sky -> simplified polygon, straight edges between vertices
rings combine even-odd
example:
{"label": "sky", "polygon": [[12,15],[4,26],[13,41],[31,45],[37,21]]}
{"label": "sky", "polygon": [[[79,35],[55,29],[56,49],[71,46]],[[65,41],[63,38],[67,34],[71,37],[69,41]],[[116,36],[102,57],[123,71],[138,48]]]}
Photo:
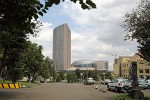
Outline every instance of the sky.
{"label": "sky", "polygon": [[66,0],[66,1],[61,3],[58,5],[53,5],[47,12],[44,16],[39,18],[43,25],[44,26],[40,27],[40,32],[38,33],[38,37],[30,37],[30,40],[38,44],[43,46],[43,54],[52,58],[53,42],[53,29],[58,26],[62,24],[67,23],[70,28],[71,32],[71,61],[73,62],[79,60],[83,60],[104,61],[108,61],[109,65],[109,70],[113,70],[113,65],[114,59],[115,57],[124,56],[133,56],[137,51],[137,45],[136,41],[124,41],[124,37],[128,32],[124,30],[121,26],[121,25],[125,19],[125,17],[124,17],[126,13],[131,13],[133,9],[135,9],[138,5],[140,1],[141,0],[91,0],[96,3],[97,7],[96,9],[87,10],[83,10],[78,3],[74,4],[75,3],[70,2],[70,0]]}

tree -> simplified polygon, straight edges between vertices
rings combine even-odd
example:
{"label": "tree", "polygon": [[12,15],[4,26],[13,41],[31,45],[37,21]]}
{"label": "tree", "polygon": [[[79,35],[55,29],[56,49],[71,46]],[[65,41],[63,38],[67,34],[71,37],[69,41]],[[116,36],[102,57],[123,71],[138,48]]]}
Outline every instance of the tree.
{"label": "tree", "polygon": [[38,0],[31,0],[33,1],[27,0],[22,1],[18,0],[13,0],[15,1],[9,0],[1,0],[0,3],[0,47],[3,51],[3,56],[1,62],[1,67],[5,66],[5,61],[7,57],[8,51],[12,50],[13,49],[11,48],[16,49],[16,53],[18,53],[18,48],[20,49],[21,47],[19,46],[23,46],[23,45],[19,43],[24,43],[26,42],[27,34],[33,34],[36,32],[37,32],[38,25],[39,25],[37,20],[33,21],[32,21],[34,16],[34,20],[35,19],[39,18],[37,17],[40,13],[40,11],[42,8],[41,9],[37,9],[39,5],[40,6],[42,7],[42,6]]}
{"label": "tree", "polygon": [[45,67],[46,65],[51,76],[52,77],[53,77],[55,72],[54,67],[55,67],[53,61],[53,60],[48,57],[47,57],[44,59]]}
{"label": "tree", "polygon": [[67,78],[66,76],[68,83],[72,83],[76,81],[77,81],[77,75],[73,72],[69,72],[71,73],[67,73]]}
{"label": "tree", "polygon": [[48,67],[44,66],[42,66],[42,70],[40,71],[42,71],[41,76],[46,79],[50,78],[50,73],[48,69]]}
{"label": "tree", "polygon": [[22,79],[23,75],[23,74],[22,70],[18,68],[13,68],[15,69],[11,70],[10,69],[9,76],[12,80],[12,83],[15,83],[18,79]]}
{"label": "tree", "polygon": [[[58,5],[59,4],[61,0],[50,0],[45,0],[44,4],[39,1],[41,0],[1,0],[0,3],[0,54],[2,57],[1,56],[0,70],[8,63],[6,63],[8,52],[13,48],[16,55],[19,55],[18,49],[25,46],[24,43],[26,43],[27,37],[28,39],[28,34],[32,34],[36,36],[37,32],[39,31],[38,29],[41,25],[41,24],[38,20],[39,16],[43,16],[46,11],[47,10],[54,4]],[[78,1],[83,9],[87,9],[96,8],[96,5],[90,0],[86,0],[86,2],[85,2],[82,0],[69,0],[75,3]],[[16,62],[14,58],[13,64],[14,63]],[[62,0],[62,1],[66,1],[64,0]],[[18,44],[21,43],[23,44]]]}
{"label": "tree", "polygon": [[[83,0],[70,0],[71,2],[76,3],[78,2],[81,6],[81,8],[86,9],[96,8],[96,4],[94,3],[90,0],[85,0],[87,1]],[[61,1],[61,0],[50,0],[46,0],[45,5],[45,7],[47,10],[49,6],[50,7],[54,4],[58,5]],[[62,0],[62,1],[66,1],[64,0]],[[85,2],[84,3],[84,1],[85,1]]]}
{"label": "tree", "polygon": [[[27,43],[29,34],[36,36],[39,30],[38,29],[41,25],[41,24],[38,20],[39,16],[43,16],[50,7],[54,4],[58,5],[59,3],[60,5],[61,0],[46,0],[45,1],[44,3],[41,3],[40,0],[0,0],[0,61],[1,59],[0,68],[0,72],[5,65],[8,65],[8,69],[11,70],[13,70],[19,66],[22,65],[27,66],[25,67],[24,67],[26,71],[31,73],[31,71],[34,77],[37,72],[40,65],[41,67],[42,57],[40,45],[37,49],[35,44],[28,48],[27,46],[31,46],[26,44]],[[96,8],[96,5],[90,0],[86,0],[86,2],[85,2],[82,0],[69,0],[75,3],[79,1],[80,4],[83,9],[87,9]],[[20,60],[21,55],[22,56],[25,56],[26,63],[22,63]],[[32,49],[34,49],[34,46],[36,49],[34,50],[38,52],[36,54]],[[34,60],[37,56],[38,60]],[[26,52],[25,55],[22,53]],[[62,1],[66,1],[64,0],[62,0]],[[20,71],[15,71],[18,72]],[[31,56],[30,54],[31,52]]]}
{"label": "tree", "polygon": [[122,26],[122,27],[126,29],[125,30],[129,32],[125,37],[125,40],[135,40],[139,43],[138,48],[139,53],[140,51],[139,56],[140,56],[145,59],[145,60],[150,61],[150,1],[148,0],[146,1],[144,1],[140,3],[138,7],[134,10],[133,10],[131,14],[127,13],[125,16],[126,19],[125,20]]}
{"label": "tree", "polygon": [[75,72],[76,75],[78,79],[79,79],[81,75],[80,76],[81,71],[78,69],[76,69]]}
{"label": "tree", "polygon": [[24,68],[27,75],[32,74],[33,80],[33,81],[37,78],[34,76],[38,76],[35,74],[39,73],[39,70],[41,70],[43,65],[44,60],[42,59],[44,59],[44,55],[42,53],[42,46],[40,46],[35,43],[32,44],[32,43],[28,41],[28,46],[25,51],[24,54],[26,55],[23,56],[22,63],[26,65],[24,65],[25,67]]}

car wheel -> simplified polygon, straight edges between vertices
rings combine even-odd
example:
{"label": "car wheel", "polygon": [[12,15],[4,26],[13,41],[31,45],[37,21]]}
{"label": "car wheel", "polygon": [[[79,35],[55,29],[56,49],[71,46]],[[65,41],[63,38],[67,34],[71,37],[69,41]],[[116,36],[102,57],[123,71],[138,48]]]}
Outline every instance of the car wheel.
{"label": "car wheel", "polygon": [[110,91],[112,90],[110,88],[108,84],[107,86],[107,90]]}
{"label": "car wheel", "polygon": [[117,87],[115,87],[115,92],[118,93],[119,92],[119,88]]}
{"label": "car wheel", "polygon": [[148,85],[148,89],[150,89],[150,85]]}

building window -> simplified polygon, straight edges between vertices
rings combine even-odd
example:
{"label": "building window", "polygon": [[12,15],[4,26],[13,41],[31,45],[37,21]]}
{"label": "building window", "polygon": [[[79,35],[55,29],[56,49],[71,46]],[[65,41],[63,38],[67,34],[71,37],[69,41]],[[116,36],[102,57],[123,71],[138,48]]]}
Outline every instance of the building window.
{"label": "building window", "polygon": [[119,63],[117,61],[117,59],[114,60],[115,64]]}
{"label": "building window", "polygon": [[139,69],[139,73],[143,73],[143,69]]}
{"label": "building window", "polygon": [[142,62],[142,61],[138,63],[140,64],[145,64]]}
{"label": "building window", "polygon": [[150,79],[150,76],[146,76],[146,79]]}
{"label": "building window", "polygon": [[146,64],[149,66],[150,66],[150,63]]}
{"label": "building window", "polygon": [[150,70],[149,69],[145,69],[145,73],[149,73]]}
{"label": "building window", "polygon": [[139,78],[144,78],[144,76],[142,75],[140,75]]}

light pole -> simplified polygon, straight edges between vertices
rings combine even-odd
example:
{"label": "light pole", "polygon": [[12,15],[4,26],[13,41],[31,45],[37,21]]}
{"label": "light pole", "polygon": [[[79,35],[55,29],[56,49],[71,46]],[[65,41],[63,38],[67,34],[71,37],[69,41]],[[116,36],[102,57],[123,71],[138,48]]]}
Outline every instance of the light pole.
{"label": "light pole", "polygon": [[104,82],[104,86],[105,84],[105,73],[103,73],[103,76],[104,80],[103,78]]}
{"label": "light pole", "polygon": [[88,67],[87,69],[87,79],[88,77]]}
{"label": "light pole", "polygon": [[54,64],[51,64],[52,75],[52,79],[53,79],[54,73]]}
{"label": "light pole", "polygon": [[29,89],[31,86],[31,72],[29,75]]}
{"label": "light pole", "polygon": [[65,72],[64,77],[65,75],[65,81],[66,79],[67,74]]}
{"label": "light pole", "polygon": [[81,82],[82,84],[82,79],[83,73],[80,73],[81,77]]}

